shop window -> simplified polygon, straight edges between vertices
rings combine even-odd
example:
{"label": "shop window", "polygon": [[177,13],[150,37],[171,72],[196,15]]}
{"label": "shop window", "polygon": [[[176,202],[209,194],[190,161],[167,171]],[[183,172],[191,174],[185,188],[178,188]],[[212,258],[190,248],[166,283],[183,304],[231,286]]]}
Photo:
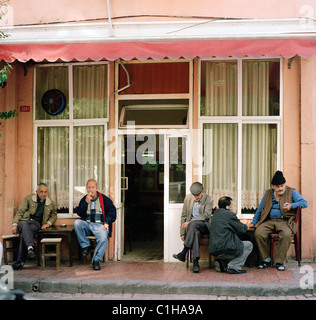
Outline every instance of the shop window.
{"label": "shop window", "polygon": [[[106,172],[107,168],[106,163],[105,145],[107,128],[108,90],[108,65],[104,63],[93,63],[87,64],[47,65],[36,67],[36,94],[34,127],[37,146],[35,160],[34,184],[44,182],[48,184],[50,197],[56,202],[58,213],[73,214],[76,210],[80,200],[86,192],[86,181],[91,178],[97,179],[100,192],[106,193]],[[55,102],[59,108],[61,94],[63,98],[64,109],[54,114],[52,106]]]}
{"label": "shop window", "polygon": [[136,128],[160,127],[160,128],[172,126],[174,128],[184,128],[188,127],[188,105],[136,105],[134,106],[126,106],[122,107],[121,112],[119,126],[121,128],[126,128],[128,124],[132,124]]}
{"label": "shop window", "polygon": [[216,204],[221,196],[228,195],[234,199],[234,204],[238,209],[240,213],[254,213],[260,202],[265,190],[269,188],[271,179],[274,173],[280,166],[281,120],[280,113],[280,60],[229,60],[227,61],[201,61],[201,82],[200,119],[203,126],[203,181],[207,192],[211,194]]}

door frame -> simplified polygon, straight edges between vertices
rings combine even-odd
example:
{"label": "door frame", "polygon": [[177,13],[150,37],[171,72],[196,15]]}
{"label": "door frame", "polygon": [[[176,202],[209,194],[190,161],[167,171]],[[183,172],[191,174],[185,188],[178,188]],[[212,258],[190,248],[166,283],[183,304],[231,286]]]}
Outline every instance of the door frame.
{"label": "door frame", "polygon": [[117,140],[117,152],[116,157],[117,161],[116,176],[116,187],[118,215],[116,226],[116,252],[117,260],[121,260],[124,249],[124,212],[125,210],[121,195],[122,181],[122,150],[124,139],[129,135],[157,135],[159,140],[161,135],[163,135],[164,143],[164,194],[164,223],[164,233],[163,237],[164,257],[164,262],[173,262],[172,255],[174,250],[179,250],[183,245],[179,232],[180,222],[183,203],[169,203],[169,139],[173,137],[185,137],[186,145],[186,194],[189,193],[189,189],[192,181],[192,152],[191,135],[189,129],[174,130],[176,129],[164,129],[148,130],[144,129],[134,130],[118,131]]}
{"label": "door frame", "polygon": [[189,130],[182,130],[178,131],[170,130],[174,132],[165,133],[164,154],[164,262],[175,262],[176,260],[172,257],[174,253],[177,253],[183,249],[183,243],[180,238],[180,225],[183,203],[169,203],[169,167],[170,163],[169,154],[170,156],[169,144],[170,138],[185,138],[186,144],[186,187],[185,194],[188,194],[192,181],[192,154],[191,150],[192,146],[191,141],[191,136]]}

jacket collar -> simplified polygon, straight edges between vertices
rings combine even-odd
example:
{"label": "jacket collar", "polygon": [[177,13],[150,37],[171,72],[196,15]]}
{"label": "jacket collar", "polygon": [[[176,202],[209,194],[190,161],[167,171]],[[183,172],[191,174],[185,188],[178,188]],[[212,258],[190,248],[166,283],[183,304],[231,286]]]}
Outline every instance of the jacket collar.
{"label": "jacket collar", "polygon": [[[32,201],[37,202],[37,195],[35,192],[31,197]],[[50,205],[52,202],[52,200],[48,197],[46,197],[46,200],[45,205]]]}

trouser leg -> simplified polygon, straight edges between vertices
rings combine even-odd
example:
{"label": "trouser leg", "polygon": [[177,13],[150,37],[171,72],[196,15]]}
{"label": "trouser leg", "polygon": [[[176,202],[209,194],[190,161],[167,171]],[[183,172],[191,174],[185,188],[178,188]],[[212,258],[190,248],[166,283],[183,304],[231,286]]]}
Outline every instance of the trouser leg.
{"label": "trouser leg", "polygon": [[193,256],[193,260],[201,258],[200,257],[200,240],[202,235],[206,235],[210,233],[206,225],[203,221],[195,220],[197,221],[191,221],[189,224],[184,243],[184,245],[188,248],[192,249]]}
{"label": "trouser leg", "polygon": [[269,236],[270,233],[274,231],[274,222],[270,220],[269,220],[259,225],[254,234],[258,249],[261,259],[263,260],[269,257],[270,257]]}
{"label": "trouser leg", "polygon": [[18,257],[17,261],[21,262],[25,262],[27,254],[27,248],[30,246],[34,247],[34,234],[38,232],[41,226],[40,225],[37,221],[33,220],[29,220],[27,221],[19,221],[18,224],[18,231],[20,235],[20,243],[19,248]]}
{"label": "trouser leg", "polygon": [[79,244],[82,247],[80,248],[85,248],[90,246],[90,240],[86,237],[88,236],[92,236],[93,234],[90,228],[90,223],[87,222],[79,219],[74,222],[74,229],[76,233]]}
{"label": "trouser leg", "polygon": [[259,252],[262,259],[270,257],[270,250],[269,233],[274,232],[279,233],[279,240],[275,256],[275,262],[283,264],[286,258],[288,249],[289,249],[291,242],[293,238],[293,234],[291,230],[287,224],[287,220],[281,219],[272,219],[263,223],[256,229],[255,233],[255,237],[258,247]]}
{"label": "trouser leg", "polygon": [[276,230],[279,234],[279,240],[276,251],[275,258],[275,262],[278,263],[283,264],[286,259],[288,250],[291,244],[293,237],[293,233],[287,224],[287,220],[282,220],[277,222],[276,225]]}
{"label": "trouser leg", "polygon": [[96,223],[92,223],[92,231],[94,235],[96,238],[97,243],[92,260],[93,261],[101,261],[102,257],[103,258],[108,242],[108,231],[104,229],[100,229],[103,224]]}
{"label": "trouser leg", "polygon": [[253,248],[253,244],[249,241],[242,241],[243,243],[243,250],[242,254],[234,258],[228,263],[228,267],[236,270],[240,270],[243,265],[244,265],[246,260],[248,256],[251,252]]}

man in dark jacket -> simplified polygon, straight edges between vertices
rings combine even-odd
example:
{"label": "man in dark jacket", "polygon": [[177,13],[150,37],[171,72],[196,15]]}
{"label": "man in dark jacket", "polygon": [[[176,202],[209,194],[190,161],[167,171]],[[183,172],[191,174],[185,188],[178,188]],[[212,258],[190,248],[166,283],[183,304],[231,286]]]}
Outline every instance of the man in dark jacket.
{"label": "man in dark jacket", "polygon": [[111,235],[112,228],[112,224],[116,219],[116,209],[111,199],[97,191],[97,182],[93,179],[88,180],[86,187],[88,194],[82,198],[77,209],[77,214],[82,218],[74,221],[74,228],[77,235],[78,241],[82,249],[82,255],[87,256],[89,252],[90,242],[87,236],[95,236],[97,243],[92,260],[93,268],[95,270],[100,270],[100,261],[104,255],[108,241],[108,235]]}
{"label": "man in dark jacket", "polygon": [[246,233],[248,228],[245,224],[241,223],[239,219],[237,218],[235,210],[231,208],[232,200],[228,195],[220,198],[218,203],[219,209],[215,211],[211,221],[210,230],[210,236],[209,251],[216,258],[215,264],[216,270],[219,271],[219,265],[221,262],[221,272],[226,267],[224,262],[225,260],[227,264],[226,272],[236,274],[244,273],[247,271],[241,269],[252,250],[254,245],[249,241],[241,241],[238,236],[240,234]]}

